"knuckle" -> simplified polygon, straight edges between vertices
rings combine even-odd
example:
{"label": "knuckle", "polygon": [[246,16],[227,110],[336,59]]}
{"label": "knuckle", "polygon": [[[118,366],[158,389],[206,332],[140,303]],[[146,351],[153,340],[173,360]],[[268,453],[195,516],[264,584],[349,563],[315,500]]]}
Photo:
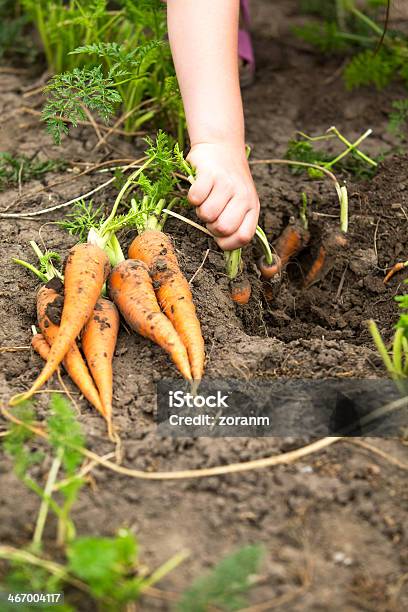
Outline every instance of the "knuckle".
{"label": "knuckle", "polygon": [[253,236],[253,234],[252,230],[248,229],[244,228],[246,229],[242,229],[238,230],[237,235],[237,240],[243,245],[244,245],[250,242]]}
{"label": "knuckle", "polygon": [[194,205],[198,205],[200,202],[200,198],[199,193],[191,188],[188,194],[188,201]]}
{"label": "knuckle", "polygon": [[210,210],[206,210],[205,208],[201,207],[200,206],[197,210],[197,215],[203,222],[208,223],[212,223],[216,218],[214,212]]}
{"label": "knuckle", "polygon": [[231,233],[229,223],[228,223],[224,221],[221,221],[214,223],[213,227],[218,233],[222,235],[227,236]]}

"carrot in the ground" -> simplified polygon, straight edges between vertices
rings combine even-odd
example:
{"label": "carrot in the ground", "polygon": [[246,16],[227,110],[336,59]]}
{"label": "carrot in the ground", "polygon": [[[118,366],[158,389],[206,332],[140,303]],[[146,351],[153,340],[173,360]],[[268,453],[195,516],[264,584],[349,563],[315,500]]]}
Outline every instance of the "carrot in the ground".
{"label": "carrot in the ground", "polygon": [[170,238],[161,231],[148,230],[136,237],[129,249],[129,255],[131,259],[143,261],[148,267],[152,275],[159,303],[163,310],[174,326],[187,350],[192,374],[194,380],[201,380],[204,371],[205,355],[204,341],[202,336],[200,323],[197,316],[189,284],[180,269]]}
{"label": "carrot in the ground", "polygon": [[279,274],[282,268],[281,261],[277,255],[274,256],[274,260],[271,265],[267,264],[264,255],[263,255],[258,259],[257,266],[262,276],[265,280],[269,280]]}
{"label": "carrot in the ground", "polygon": [[344,249],[348,244],[346,236],[341,232],[331,232],[325,236],[319,249],[318,254],[311,267],[304,281],[304,287],[306,288],[310,286],[318,280],[324,268],[328,258],[328,255],[333,255],[341,249]]}
{"label": "carrot in the ground", "polygon": [[109,278],[109,288],[110,296],[118,307],[124,318],[132,329],[155,342],[168,352],[176,365],[185,378],[191,380],[191,372],[186,348],[170,320],[162,312],[157,300],[147,265],[140,260],[126,260],[115,267]]}
{"label": "carrot in the ground", "polygon": [[82,333],[82,348],[89,368],[98,390],[105,413],[110,433],[112,433],[112,407],[113,381],[112,362],[116,344],[119,327],[119,315],[116,306],[109,300],[103,298],[99,298],[95,306],[91,317],[86,324]]}
{"label": "carrot in the ground", "polygon": [[406,268],[408,267],[408,261],[404,261],[406,262],[400,262],[394,265],[389,271],[384,279],[384,284],[386,284],[392,279],[394,275]]}
{"label": "carrot in the ground", "polygon": [[231,297],[234,302],[240,305],[245,305],[249,302],[251,295],[252,290],[251,285],[248,279],[245,278],[243,279],[231,282],[230,289]]}
{"label": "carrot in the ground", "polygon": [[[38,322],[42,335],[50,346],[50,352],[59,332],[59,321],[63,304],[63,296],[56,291],[56,285],[54,280],[40,288],[37,297],[37,314]],[[75,341],[70,346],[63,360],[63,364],[68,374],[87,400],[106,418],[105,411],[97,390],[88,369]]]}
{"label": "carrot in the ground", "polygon": [[270,279],[274,276],[282,271],[291,258],[295,257],[308,243],[310,238],[310,234],[303,226],[298,223],[295,223],[287,226],[278,239],[275,246],[275,250],[277,257],[277,261],[270,266],[266,265],[265,261],[263,257],[258,261],[258,267],[260,270],[263,278]]}
{"label": "carrot in the ground", "polygon": [[58,333],[53,342],[47,362],[39,376],[29,391],[14,397],[10,403],[13,405],[30,397],[43,386],[56,370],[92,313],[95,304],[101,293],[105,281],[109,272],[110,266],[108,257],[104,251],[97,246],[89,243],[75,245],[70,251],[65,265],[64,296],[64,304],[61,321]]}
{"label": "carrot in the ground", "polygon": [[309,232],[303,228],[300,224],[294,224],[286,227],[276,242],[275,248],[280,260],[281,267],[284,267],[288,263],[290,259],[296,256],[307,244],[309,242],[310,236]]}
{"label": "carrot in the ground", "polygon": [[322,245],[319,249],[318,255],[311,267],[304,281],[304,287],[308,287],[312,284],[318,279],[326,260],[326,248]]}

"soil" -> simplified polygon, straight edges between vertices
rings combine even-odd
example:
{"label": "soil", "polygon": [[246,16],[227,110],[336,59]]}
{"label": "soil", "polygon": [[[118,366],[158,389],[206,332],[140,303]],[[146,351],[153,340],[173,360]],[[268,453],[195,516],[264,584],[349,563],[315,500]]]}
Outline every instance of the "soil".
{"label": "soil", "polygon": [[[153,568],[183,548],[191,550],[190,560],[161,581],[163,590],[179,591],[228,553],[248,542],[263,542],[266,553],[259,580],[250,597],[252,604],[271,601],[263,610],[407,610],[408,592],[406,587],[408,498],[404,470],[346,440],[288,466],[200,480],[149,482],[131,479],[97,467],[93,473],[95,486],[83,489],[73,515],[79,534],[113,534],[123,525],[130,527],[140,540],[143,561]],[[374,178],[367,182],[346,176],[350,199],[350,223],[347,247],[331,253],[323,275],[307,290],[302,282],[324,239],[338,228],[338,203],[331,181],[311,181],[306,175],[294,176],[284,166],[258,165],[252,166],[262,205],[261,222],[272,244],[292,218],[298,218],[302,192],[308,194],[311,242],[271,290],[260,282],[254,263],[258,253],[253,245],[245,250],[246,273],[253,286],[248,306],[236,306],[229,297],[222,256],[204,234],[170,220],[169,226],[184,274],[191,279],[209,248],[209,256],[191,284],[207,347],[207,377],[212,378],[382,378],[385,372],[367,330],[366,319],[375,319],[386,341],[390,339],[399,312],[394,297],[404,291],[402,272],[385,287],[384,270],[407,255],[408,205],[408,154],[387,155]],[[258,69],[256,83],[244,92],[248,137],[254,159],[284,157],[288,141],[297,129],[319,135],[334,124],[352,141],[371,126],[375,132],[363,148],[374,156],[397,145],[387,130],[387,116],[393,100],[405,94],[398,84],[380,93],[368,88],[346,93],[339,71],[344,58],[323,59],[292,37],[289,29],[299,20],[295,2],[258,0],[254,5],[254,28]],[[148,341],[121,328],[114,365],[115,390],[114,419],[122,434],[125,466],[149,471],[200,468],[270,456],[302,446],[303,438],[159,439],[154,425],[155,385],[162,377],[172,378],[174,369],[164,352]],[[142,140],[130,143],[112,136],[107,149],[95,151],[96,135],[91,127],[76,127],[60,148],[52,144],[35,115],[21,112],[22,107],[40,108],[40,97],[24,97],[24,91],[39,75],[1,74],[1,150],[69,161],[69,172],[48,174],[45,179],[0,193],[0,209],[16,212],[30,211],[64,202],[99,185],[111,175],[94,173],[72,179],[87,163],[112,158],[136,158],[143,149]],[[29,258],[28,240],[44,241],[48,248],[64,253],[76,241],[53,223],[63,218],[64,210],[32,219],[0,219],[0,346],[28,346],[31,326],[35,321],[35,293],[39,283],[24,270],[10,263],[11,257]],[[28,544],[39,502],[11,473],[9,461],[3,456],[0,469],[0,542],[19,546]],[[42,363],[30,350],[0,353],[0,397],[5,403],[11,395],[29,387]],[[80,398],[75,395],[89,447],[100,455],[111,451],[101,418]],[[407,463],[407,442],[401,439],[371,439],[369,443]],[[142,610],[168,610],[170,603],[146,597]],[[97,202],[110,203],[114,192],[110,187],[95,196]],[[46,401],[42,395],[38,401],[39,418],[46,413]],[[40,476],[47,473],[48,461],[36,468]],[[51,542],[53,524],[45,534]],[[68,181],[52,187],[61,178]],[[84,601],[77,609],[88,609]]]}

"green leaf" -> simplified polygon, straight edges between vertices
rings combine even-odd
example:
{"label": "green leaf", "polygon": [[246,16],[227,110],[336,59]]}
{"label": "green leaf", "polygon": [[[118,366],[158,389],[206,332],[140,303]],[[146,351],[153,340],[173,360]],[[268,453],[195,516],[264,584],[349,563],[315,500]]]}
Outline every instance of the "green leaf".
{"label": "green leaf", "polygon": [[75,203],[70,213],[65,216],[64,220],[57,222],[59,226],[66,230],[71,236],[77,236],[80,242],[86,242],[89,231],[91,228],[98,229],[104,220],[103,210],[103,206],[96,208],[95,207],[92,199],[88,202],[81,200]]}
{"label": "green leaf", "polygon": [[51,415],[48,420],[48,427],[50,443],[55,449],[64,448],[63,461],[63,465],[67,475],[72,475],[80,464],[83,458],[79,450],[84,447],[85,439],[80,425],[76,418],[72,407],[69,401],[61,394],[54,394],[50,402],[50,407]]}
{"label": "green leaf", "polygon": [[137,564],[138,547],[134,536],[129,531],[121,530],[116,538],[89,536],[78,538],[69,544],[67,551],[68,561],[68,570],[79,578],[87,583],[95,597],[99,598],[109,596],[118,600],[136,597],[141,584],[140,580],[131,575]]}
{"label": "green leaf", "polygon": [[392,103],[393,112],[390,113],[389,117],[389,121],[388,128],[391,133],[398,135],[402,138],[406,135],[402,132],[408,120],[408,97],[407,99],[397,100]]}
{"label": "green leaf", "polygon": [[385,48],[381,48],[378,52],[369,51],[365,51],[355,56],[347,65],[344,74],[346,86],[349,90],[362,86],[373,85],[379,90],[384,89],[398,73],[400,66],[400,60]]}
{"label": "green leaf", "polygon": [[210,606],[219,607],[224,610],[234,611],[246,605],[244,594],[248,592],[252,585],[252,580],[257,571],[264,552],[262,547],[258,545],[252,545],[240,549],[220,562],[211,573],[196,580],[193,584],[183,595],[177,607],[177,612],[207,612]]}
{"label": "green leaf", "polygon": [[69,130],[66,121],[70,122],[73,126],[77,126],[79,121],[88,120],[83,107],[95,112],[105,123],[113,115],[116,107],[123,100],[115,88],[115,82],[111,76],[104,76],[102,66],[97,66],[93,68],[76,68],[72,71],[57,75],[51,79],[44,91],[50,95],[43,109],[42,117],[46,124],[49,132],[53,137],[56,143],[60,143],[63,134],[67,134]]}
{"label": "green leaf", "polygon": [[309,44],[314,46],[322,52],[330,54],[338,52],[343,52],[351,45],[344,38],[340,30],[335,22],[325,22],[321,23],[310,23],[303,26],[298,26],[293,28],[295,35]]}
{"label": "green leaf", "polygon": [[22,422],[22,425],[12,423],[9,428],[9,434],[6,438],[3,445],[5,452],[10,456],[13,461],[14,470],[17,476],[24,480],[30,467],[42,461],[44,456],[42,452],[38,451],[31,451],[27,446],[27,442],[32,439],[33,433],[26,427],[34,424],[34,411],[31,402],[25,402],[13,409],[14,416]]}

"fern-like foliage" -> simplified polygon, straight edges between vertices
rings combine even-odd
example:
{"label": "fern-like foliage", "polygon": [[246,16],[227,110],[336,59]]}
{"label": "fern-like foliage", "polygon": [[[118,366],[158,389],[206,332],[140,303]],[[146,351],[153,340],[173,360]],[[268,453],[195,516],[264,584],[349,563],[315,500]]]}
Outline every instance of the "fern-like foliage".
{"label": "fern-like foliage", "polygon": [[206,612],[213,607],[228,611],[235,611],[245,606],[245,596],[252,586],[251,577],[256,574],[263,555],[263,547],[252,545],[241,549],[222,560],[209,574],[197,579],[189,589],[185,592],[176,608],[178,612]]}
{"label": "fern-like foliage", "polygon": [[313,23],[309,23],[303,26],[295,27],[293,30],[296,36],[325,53],[331,54],[345,51],[349,47],[349,43],[345,41],[344,35],[339,28],[336,22],[328,21],[330,22]]}
{"label": "fern-like foliage", "polygon": [[379,90],[384,89],[392,80],[398,74],[401,67],[399,58],[383,47],[378,53],[368,50],[358,54],[347,64],[344,75],[346,86],[349,90],[362,86],[373,85]]}
{"label": "fern-like foliage", "polygon": [[15,156],[7,152],[0,152],[0,191],[8,187],[16,185],[35,179],[42,179],[47,172],[64,170],[66,167],[66,162],[62,160],[39,160],[35,157],[30,157],[23,155]]}
{"label": "fern-like foliage", "polygon": [[388,128],[391,133],[398,135],[403,139],[403,131],[406,127],[408,122],[408,98],[406,99],[397,100],[392,103],[393,110],[389,116],[389,121]]}
{"label": "fern-like foliage", "polygon": [[89,231],[92,228],[97,229],[104,220],[103,211],[103,206],[95,208],[93,201],[92,199],[88,202],[81,200],[75,203],[72,209],[58,225],[67,231],[71,236],[77,236],[80,242],[86,242]]}
{"label": "fern-like foliage", "polygon": [[69,130],[65,122],[69,121],[72,125],[77,126],[80,120],[86,120],[85,107],[94,112],[105,122],[113,115],[116,107],[122,100],[120,95],[115,88],[115,83],[111,75],[104,76],[102,66],[91,68],[76,68],[72,72],[55,75],[45,89],[49,96],[42,115],[43,119],[46,123],[48,131],[57,143],[61,142],[62,134],[67,134]]}
{"label": "fern-like foliage", "polygon": [[[330,161],[331,159],[329,155],[323,151],[320,151],[314,148],[311,142],[302,140],[293,139],[289,141],[286,155],[287,159],[304,163],[315,164],[320,165]],[[299,166],[292,166],[290,170],[293,174],[298,175],[304,173],[306,168]]]}

